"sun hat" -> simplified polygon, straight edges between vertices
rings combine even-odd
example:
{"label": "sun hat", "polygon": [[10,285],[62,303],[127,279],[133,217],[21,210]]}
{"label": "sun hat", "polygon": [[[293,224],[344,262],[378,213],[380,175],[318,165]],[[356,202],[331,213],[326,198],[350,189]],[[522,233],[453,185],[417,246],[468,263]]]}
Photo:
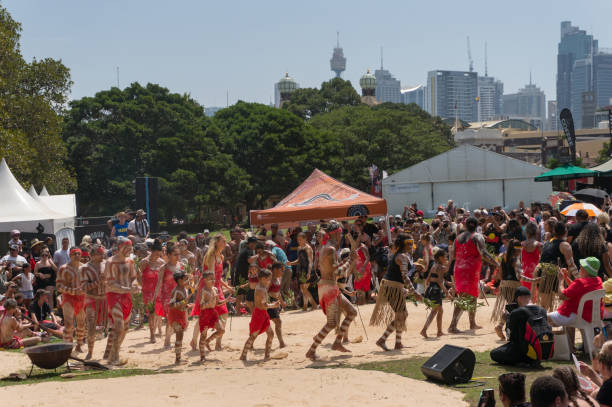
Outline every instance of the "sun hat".
{"label": "sun hat", "polygon": [[588,257],[584,259],[580,259],[579,263],[580,263],[581,267],[585,269],[589,275],[594,277],[598,275],[598,272],[600,268],[600,262],[597,258],[593,257]]}

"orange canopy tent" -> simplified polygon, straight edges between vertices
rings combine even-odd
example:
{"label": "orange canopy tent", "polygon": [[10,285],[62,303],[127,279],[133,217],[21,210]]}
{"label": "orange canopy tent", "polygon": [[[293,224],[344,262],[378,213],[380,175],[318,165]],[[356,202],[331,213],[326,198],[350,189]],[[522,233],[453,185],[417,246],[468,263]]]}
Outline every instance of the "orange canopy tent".
{"label": "orange canopy tent", "polygon": [[387,207],[386,200],[363,192],[349,186],[331,177],[316,168],[311,175],[297,188],[274,207],[266,210],[250,210],[250,225],[257,226],[277,224],[282,227],[292,226],[303,222],[334,219],[339,220],[355,218],[362,215],[373,216],[382,216],[387,214]]}

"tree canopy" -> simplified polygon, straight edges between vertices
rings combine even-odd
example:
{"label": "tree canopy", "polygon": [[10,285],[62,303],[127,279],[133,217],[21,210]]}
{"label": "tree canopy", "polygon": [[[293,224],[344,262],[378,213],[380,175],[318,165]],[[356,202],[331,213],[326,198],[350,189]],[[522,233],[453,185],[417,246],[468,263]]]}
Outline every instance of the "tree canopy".
{"label": "tree canopy", "polygon": [[287,110],[304,119],[308,119],[316,115],[329,112],[343,106],[355,106],[361,104],[361,100],[359,95],[352,86],[351,82],[340,78],[335,78],[322,83],[320,89],[310,88],[297,89],[292,94],[289,101],[283,104],[283,109]]}
{"label": "tree canopy", "polygon": [[18,180],[26,186],[33,184],[39,188],[45,185],[51,193],[62,193],[74,190],[76,186],[74,177],[65,167],[66,149],[62,141],[62,115],[71,85],[69,70],[60,61],[48,58],[26,62],[21,54],[20,47],[21,24],[13,20],[5,8],[0,7],[0,86],[0,156],[5,158]]}

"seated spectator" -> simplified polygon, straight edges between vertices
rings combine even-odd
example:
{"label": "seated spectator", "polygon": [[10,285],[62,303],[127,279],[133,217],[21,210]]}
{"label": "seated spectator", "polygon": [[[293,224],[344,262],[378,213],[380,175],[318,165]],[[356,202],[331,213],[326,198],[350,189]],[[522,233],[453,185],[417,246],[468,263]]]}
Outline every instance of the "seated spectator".
{"label": "seated spectator", "polygon": [[49,299],[48,292],[43,289],[38,289],[35,296],[34,300],[29,308],[30,316],[33,322],[34,328],[36,330],[42,329],[60,338],[62,338],[63,327],[60,325],[59,320],[53,313],[49,304]]}
{"label": "seated spectator", "polygon": [[23,338],[17,335],[18,333],[30,327],[32,325],[21,323],[17,320],[16,315],[18,312],[17,302],[13,299],[9,299],[4,303],[5,311],[3,315],[0,319],[0,348],[9,349],[19,349],[23,347],[31,346],[40,343],[41,338],[37,336],[29,338]]}
{"label": "seated spectator", "polygon": [[603,382],[597,395],[596,398],[601,407],[612,407],[612,340],[604,344],[599,354],[598,363]]}
{"label": "seated spectator", "polygon": [[554,369],[552,376],[563,382],[570,404],[576,407],[594,407],[597,405],[595,400],[584,391],[581,386],[577,375],[573,367],[568,366],[565,366]]}
{"label": "seated spectator", "polygon": [[[586,294],[595,290],[602,289],[602,280],[598,277],[598,273],[600,266],[600,261],[594,257],[588,257],[579,261],[580,264],[579,277],[569,284],[559,297],[563,301],[557,310],[548,314],[549,321],[554,326],[566,326],[571,324],[577,316],[578,308],[581,298]],[[586,322],[591,322],[592,316],[592,302],[587,302],[584,307],[582,317]],[[573,353],[575,330],[571,328],[568,332],[571,340],[570,347]],[[562,273],[565,274],[566,281],[569,280],[566,269],[562,269]],[[601,310],[601,314],[603,317],[603,301],[599,306]]]}
{"label": "seated spectator", "polygon": [[551,376],[541,376],[532,383],[530,391],[530,399],[532,407],[569,407],[569,401],[563,383],[558,379]]}
{"label": "seated spectator", "polygon": [[507,373],[501,375],[498,377],[499,385],[499,399],[504,407],[528,407],[531,405],[526,401],[525,382],[525,375],[521,373]]}
{"label": "seated spectator", "polygon": [[[542,307],[535,305],[528,305],[532,295],[527,287],[521,286],[514,291],[514,302],[506,306],[506,311],[511,311],[507,320],[506,330],[509,342],[495,349],[490,352],[491,359],[498,363],[507,365],[526,364],[537,364],[543,359],[548,359],[552,352],[552,329],[546,323],[546,312]],[[527,341],[527,337],[533,338],[533,342]],[[531,335],[525,335],[530,331]]]}

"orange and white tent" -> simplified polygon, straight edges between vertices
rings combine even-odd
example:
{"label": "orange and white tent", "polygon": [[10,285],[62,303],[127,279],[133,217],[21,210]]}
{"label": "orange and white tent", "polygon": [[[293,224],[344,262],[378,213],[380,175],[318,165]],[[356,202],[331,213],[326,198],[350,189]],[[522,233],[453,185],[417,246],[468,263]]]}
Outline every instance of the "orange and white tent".
{"label": "orange and white tent", "polygon": [[383,216],[387,214],[387,205],[386,200],[363,192],[347,185],[331,177],[316,168],[311,175],[298,187],[273,208],[262,210],[250,210],[250,225],[257,226],[277,224],[282,227],[297,225],[304,222],[335,219],[339,220],[352,219],[362,215],[373,216]]}

